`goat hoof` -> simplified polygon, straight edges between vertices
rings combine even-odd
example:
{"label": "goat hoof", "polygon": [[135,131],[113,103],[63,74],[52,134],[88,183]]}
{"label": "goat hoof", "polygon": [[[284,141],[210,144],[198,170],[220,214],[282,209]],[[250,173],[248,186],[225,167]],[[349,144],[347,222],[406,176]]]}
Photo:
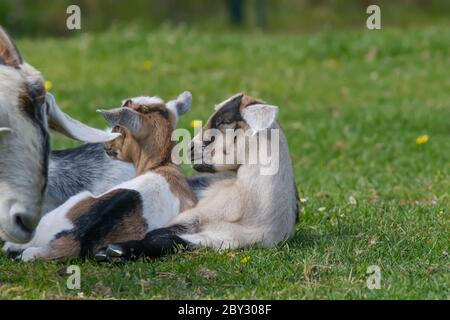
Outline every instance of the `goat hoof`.
{"label": "goat hoof", "polygon": [[105,249],[103,249],[98,252],[97,252],[95,256],[95,260],[98,262],[102,262],[106,261],[108,257]]}
{"label": "goat hoof", "polygon": [[111,258],[118,257],[122,257],[124,256],[124,252],[122,248],[123,247],[121,247],[117,245],[109,245],[106,250],[106,253],[108,257],[113,257]]}
{"label": "goat hoof", "polygon": [[21,257],[23,250],[18,251],[8,250],[5,252],[7,257],[15,260],[21,260]]}

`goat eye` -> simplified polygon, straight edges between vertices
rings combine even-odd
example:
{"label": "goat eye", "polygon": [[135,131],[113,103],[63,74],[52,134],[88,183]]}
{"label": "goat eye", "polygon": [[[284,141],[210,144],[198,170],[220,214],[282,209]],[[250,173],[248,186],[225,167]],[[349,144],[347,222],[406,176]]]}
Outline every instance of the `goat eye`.
{"label": "goat eye", "polygon": [[234,126],[231,126],[235,123],[234,122],[233,120],[225,120],[220,123],[220,127],[225,128],[231,128]]}

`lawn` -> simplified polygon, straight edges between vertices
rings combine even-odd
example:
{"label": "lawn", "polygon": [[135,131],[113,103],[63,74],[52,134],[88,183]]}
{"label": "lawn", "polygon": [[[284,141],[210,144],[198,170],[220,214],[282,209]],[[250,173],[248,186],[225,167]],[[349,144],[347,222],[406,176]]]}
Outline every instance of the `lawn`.
{"label": "lawn", "polygon": [[[271,250],[255,248],[232,252],[217,253],[210,250],[182,253],[153,261],[141,261],[120,265],[100,265],[94,262],[77,260],[63,263],[17,263],[0,254],[0,298],[124,298],[139,299],[256,298],[260,299],[347,298],[367,299],[382,298],[450,298],[450,260],[449,256],[450,208],[450,26],[402,30],[361,31],[319,33],[311,35],[205,34],[187,30],[164,28],[149,35],[132,28],[97,34],[84,34],[68,39],[19,39],[18,45],[27,61],[40,69],[52,85],[52,92],[66,112],[91,125],[104,128],[105,123],[95,110],[100,107],[117,107],[123,98],[139,95],[159,95],[167,100],[184,90],[192,91],[194,98],[193,110],[181,120],[179,126],[187,128],[193,119],[205,120],[212,113],[214,104],[239,91],[244,91],[280,107],[279,121],[287,135],[294,164],[297,184],[303,204],[295,238]],[[72,264],[81,266],[81,290],[67,290],[65,268]],[[375,264],[381,268],[381,289],[367,289],[367,267]],[[52,142],[55,148],[74,146],[75,142],[55,136]],[[424,134],[430,138],[426,143],[417,144],[415,139]]]}

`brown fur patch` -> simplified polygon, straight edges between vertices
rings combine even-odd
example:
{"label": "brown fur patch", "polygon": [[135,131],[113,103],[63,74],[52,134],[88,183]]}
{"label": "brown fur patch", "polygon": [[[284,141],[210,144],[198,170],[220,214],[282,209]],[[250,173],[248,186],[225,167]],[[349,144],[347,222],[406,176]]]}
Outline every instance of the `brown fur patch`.
{"label": "brown fur patch", "polygon": [[42,81],[35,83],[26,83],[23,89],[19,93],[18,101],[18,105],[22,110],[24,112],[32,118],[35,118],[39,110],[35,110],[36,108],[40,108],[45,101],[45,89]]}
{"label": "brown fur patch", "polygon": [[97,249],[98,249],[112,243],[117,243],[124,242],[132,240],[140,240],[144,238],[148,230],[148,227],[145,220],[143,216],[143,212],[139,210],[134,210],[136,211],[131,212],[121,220],[105,238],[100,240]]}
{"label": "brown fur patch", "polygon": [[51,242],[50,247],[49,254],[43,259],[49,260],[65,258],[72,257],[78,257],[80,252],[80,242],[75,239],[73,235],[66,235],[56,239]]}
{"label": "brown fur patch", "polygon": [[[99,200],[92,197],[87,198],[82,200],[70,209],[66,216],[69,220],[73,223],[79,218],[88,212],[89,212],[89,209]],[[117,192],[113,191],[104,196],[110,198],[112,193],[113,194]],[[102,198],[102,200],[107,198]]]}
{"label": "brown fur patch", "polygon": [[[76,238],[76,220],[86,214],[89,214],[93,207],[99,202],[105,202],[114,197],[123,190],[114,190],[97,199],[90,197],[82,200],[69,210],[66,216],[75,226],[74,233],[61,236],[52,241],[50,245],[50,255],[44,259],[57,259],[75,257],[81,256],[82,252],[81,243]],[[99,236],[93,252],[111,243],[124,242],[131,240],[138,240],[143,239],[147,231],[147,224],[144,218],[141,207],[125,213],[117,224],[113,226],[112,230],[104,237]]]}
{"label": "brown fur patch", "polygon": [[241,110],[251,105],[260,103],[263,102],[259,100],[250,96],[244,94],[241,100],[240,108]]}
{"label": "brown fur patch", "polygon": [[23,63],[23,61],[15,45],[7,33],[0,27],[0,63],[16,68],[19,68],[19,65]]}
{"label": "brown fur patch", "polygon": [[138,176],[170,161],[171,155],[171,151],[175,144],[171,139],[171,134],[173,130],[173,116],[163,103],[156,103],[147,105],[135,104],[134,105],[131,100],[127,101],[126,106],[140,113],[141,121],[141,130],[138,135],[134,135],[125,127],[114,128],[114,132],[120,129],[122,136],[105,145],[109,154],[117,154],[117,159],[128,162],[132,162],[135,166]]}
{"label": "brown fur patch", "polygon": [[18,106],[24,110],[22,111],[29,112],[31,111],[26,109],[29,108],[33,106],[33,99],[29,91],[24,89],[22,90],[20,90],[18,100]]}
{"label": "brown fur patch", "polygon": [[89,212],[90,208],[92,208],[96,202],[101,201],[103,202],[115,197],[118,193],[122,192],[121,188],[116,190],[113,190],[104,195],[100,198],[89,197],[80,201],[69,210],[66,216],[69,220],[73,223],[80,217],[84,215],[85,213]]}
{"label": "brown fur patch", "polygon": [[[121,220],[105,238],[99,240],[94,252],[99,249],[108,245],[107,244],[124,242],[132,240],[140,240],[144,238],[147,231],[147,224],[140,209],[132,212]],[[75,239],[73,235],[65,235],[52,241],[50,246],[49,255],[43,258],[50,260],[74,257],[78,257],[80,254],[80,242]]]}
{"label": "brown fur patch", "polygon": [[193,191],[188,184],[185,178],[178,167],[172,164],[173,165],[166,165],[158,168],[154,170],[154,172],[164,177],[169,184],[170,188],[172,192],[180,201],[180,213],[195,206],[198,200]]}
{"label": "brown fur patch", "polygon": [[151,103],[153,104],[144,105],[140,105],[130,104],[127,106],[135,110],[140,113],[145,114],[151,113],[154,112],[168,112],[168,111],[165,104],[163,103]]}
{"label": "brown fur patch", "polygon": [[165,105],[151,105],[146,111],[145,115],[144,128],[151,128],[151,132],[150,132],[138,141],[139,145],[135,147],[141,148],[144,153],[148,156],[148,161],[154,164],[152,166],[159,165],[170,160],[171,155],[171,151],[175,143],[176,142],[171,141],[171,134],[174,128],[171,121],[167,118],[166,118],[158,112],[152,112],[155,110],[161,110],[169,115],[169,112]]}
{"label": "brown fur patch", "polygon": [[[165,104],[159,103],[144,106],[131,104],[128,106],[143,114],[143,131],[146,128],[151,128],[151,132],[136,139],[133,144],[129,146],[128,152],[139,156],[138,161],[133,161],[138,175],[139,175],[151,170],[164,177],[169,184],[171,191],[180,201],[180,212],[184,211],[192,207],[197,203],[197,199],[194,193],[187,183],[185,178],[178,167],[171,162],[171,151],[175,144],[171,139],[171,134],[173,130],[173,114],[167,110]],[[169,116],[168,118],[164,117],[165,111]]]}
{"label": "brown fur patch", "polygon": [[[143,239],[148,229],[147,224],[143,216],[142,210],[140,208],[126,213],[107,235],[96,240],[99,242],[95,246],[94,251],[111,243],[124,242],[132,240],[138,240]],[[73,257],[78,257],[81,253],[81,243],[77,241],[74,234],[68,234],[57,238],[51,242],[49,256],[44,259],[55,259]],[[70,209],[66,216],[75,226],[76,220],[86,214],[89,214],[91,209],[99,201],[105,202],[114,197],[123,190],[114,190],[97,199],[92,197],[87,198],[82,200]]]}
{"label": "brown fur patch", "polygon": [[[141,128],[142,132],[139,136],[135,136],[126,128],[122,128],[126,132],[121,132],[123,136],[105,145],[109,154],[117,154],[118,159],[124,161],[132,162],[136,169],[136,175],[138,176],[150,171],[160,174],[168,182],[172,192],[180,201],[180,210],[183,211],[192,207],[197,203],[197,198],[178,167],[171,162],[171,155],[172,149],[175,145],[175,141],[171,141],[171,136],[173,129],[173,116],[164,103],[156,103],[147,105],[133,104],[132,100],[128,100],[125,105],[141,114]],[[114,128],[115,131],[120,130],[120,128]]]}

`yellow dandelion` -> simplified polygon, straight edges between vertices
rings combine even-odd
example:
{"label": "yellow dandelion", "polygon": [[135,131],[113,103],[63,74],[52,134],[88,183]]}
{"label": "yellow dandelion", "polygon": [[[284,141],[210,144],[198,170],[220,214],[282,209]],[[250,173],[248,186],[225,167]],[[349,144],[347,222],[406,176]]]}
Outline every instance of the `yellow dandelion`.
{"label": "yellow dandelion", "polygon": [[244,257],[240,260],[241,265],[242,264],[244,264],[244,265],[249,263],[251,259],[250,256],[246,256]]}
{"label": "yellow dandelion", "polygon": [[234,258],[236,254],[234,253],[236,252],[230,251],[226,250],[228,251],[224,251],[225,255],[230,258]]}
{"label": "yellow dandelion", "polygon": [[44,84],[44,86],[46,91],[50,91],[52,89],[53,85],[51,81],[50,80],[46,80]]}
{"label": "yellow dandelion", "polygon": [[148,60],[145,60],[143,66],[144,70],[149,71],[152,69],[153,65],[152,61]]}
{"label": "yellow dandelion", "polygon": [[200,120],[193,120],[192,122],[191,120],[190,126],[193,128],[201,128],[202,126],[202,121]]}
{"label": "yellow dandelion", "polygon": [[425,134],[424,134],[417,137],[416,142],[417,145],[419,145],[427,143],[429,139],[429,136]]}

